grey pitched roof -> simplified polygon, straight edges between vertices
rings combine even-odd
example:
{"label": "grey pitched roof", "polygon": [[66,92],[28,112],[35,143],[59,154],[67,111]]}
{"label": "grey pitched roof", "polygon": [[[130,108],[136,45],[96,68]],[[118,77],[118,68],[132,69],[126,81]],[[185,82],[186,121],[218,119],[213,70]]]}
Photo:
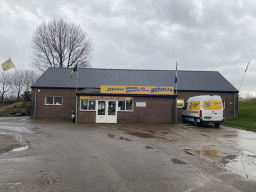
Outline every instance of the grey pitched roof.
{"label": "grey pitched roof", "polygon": [[[119,69],[109,69],[87,68],[79,68],[78,71],[78,88],[100,88],[100,85],[116,85],[139,86],[174,86],[175,89],[175,83],[174,83],[176,71],[174,70],[141,70]],[[178,91],[202,91],[225,92],[237,92],[239,91],[217,71],[182,71],[178,70]],[[76,88],[76,82],[77,72],[74,72],[72,79],[71,76],[72,68],[48,68],[36,82],[32,86],[32,88]]]}

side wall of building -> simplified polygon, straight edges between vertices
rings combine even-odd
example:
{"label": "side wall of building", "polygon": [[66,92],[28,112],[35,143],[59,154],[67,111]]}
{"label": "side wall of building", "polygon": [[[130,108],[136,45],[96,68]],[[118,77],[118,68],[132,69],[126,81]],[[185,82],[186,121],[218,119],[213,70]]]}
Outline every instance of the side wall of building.
{"label": "side wall of building", "polygon": [[[189,98],[193,96],[206,95],[220,95],[225,104],[225,106],[224,115],[225,119],[234,119],[234,114],[236,119],[238,116],[238,93],[228,93],[204,92],[179,92],[178,90],[177,98],[180,99],[184,99],[184,106],[188,98]],[[183,110],[182,108],[178,108],[177,110],[178,118],[178,122],[182,122],[182,114]]]}
{"label": "side wall of building", "polygon": [[[32,90],[31,111],[31,118],[70,118],[73,109],[75,112],[76,101],[76,90],[74,89],[37,89],[33,88]],[[57,96],[62,97],[62,105],[45,105],[45,97],[47,96]]]}
{"label": "side wall of building", "polygon": [[[133,111],[117,111],[117,123],[175,123],[175,98],[170,98],[150,97],[134,97],[133,107]],[[78,122],[89,123],[95,123],[96,121],[96,111],[79,111],[78,116]],[[146,107],[136,107],[136,102],[146,102]]]}

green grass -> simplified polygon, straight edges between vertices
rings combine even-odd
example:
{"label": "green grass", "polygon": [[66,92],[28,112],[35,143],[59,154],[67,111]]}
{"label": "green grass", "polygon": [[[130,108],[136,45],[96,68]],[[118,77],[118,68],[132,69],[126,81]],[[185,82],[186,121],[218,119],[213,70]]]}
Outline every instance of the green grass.
{"label": "green grass", "polygon": [[256,102],[239,102],[238,107],[238,118],[233,120],[225,120],[222,124],[226,126],[234,127],[239,128],[250,131],[252,131],[256,132]]}
{"label": "green grass", "polygon": [[17,113],[28,113],[30,104],[30,102],[26,103],[25,103],[20,102],[16,103],[8,105],[1,105],[0,108],[0,114],[4,114]]}

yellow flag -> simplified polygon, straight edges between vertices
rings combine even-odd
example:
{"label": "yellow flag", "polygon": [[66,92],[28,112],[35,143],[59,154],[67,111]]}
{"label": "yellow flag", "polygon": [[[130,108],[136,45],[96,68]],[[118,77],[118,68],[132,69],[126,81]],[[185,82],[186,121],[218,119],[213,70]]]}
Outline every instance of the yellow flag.
{"label": "yellow flag", "polygon": [[8,60],[1,64],[3,70],[6,71],[12,68],[14,68],[14,65],[10,58]]}

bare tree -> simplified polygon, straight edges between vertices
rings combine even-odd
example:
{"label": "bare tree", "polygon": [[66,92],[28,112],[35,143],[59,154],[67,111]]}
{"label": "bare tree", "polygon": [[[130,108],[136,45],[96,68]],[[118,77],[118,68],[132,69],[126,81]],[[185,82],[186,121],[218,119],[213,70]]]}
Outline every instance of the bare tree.
{"label": "bare tree", "polygon": [[10,90],[11,86],[11,78],[9,73],[3,72],[2,72],[0,76],[0,87],[1,101],[3,104],[4,97],[6,93]]}
{"label": "bare tree", "polygon": [[88,67],[90,66],[92,46],[90,41],[88,38],[86,33],[82,31],[81,27],[72,23],[71,24],[67,23],[62,19],[54,19],[46,24],[45,22],[38,27],[34,34],[32,42],[32,47],[34,50],[33,62],[33,66],[43,71],[44,71],[49,67],[64,67],[68,68],[73,67],[77,62],[79,67]]}
{"label": "bare tree", "polygon": [[30,90],[30,88],[35,81],[36,81],[39,76],[35,71],[30,70],[26,70],[21,73],[24,73],[24,91],[26,92]]}
{"label": "bare tree", "polygon": [[24,76],[25,78],[24,73],[25,75],[24,71],[21,71],[17,72],[16,70],[16,72],[12,74],[12,88],[17,95],[17,101],[21,100],[20,99],[20,96],[25,85],[24,80]]}

